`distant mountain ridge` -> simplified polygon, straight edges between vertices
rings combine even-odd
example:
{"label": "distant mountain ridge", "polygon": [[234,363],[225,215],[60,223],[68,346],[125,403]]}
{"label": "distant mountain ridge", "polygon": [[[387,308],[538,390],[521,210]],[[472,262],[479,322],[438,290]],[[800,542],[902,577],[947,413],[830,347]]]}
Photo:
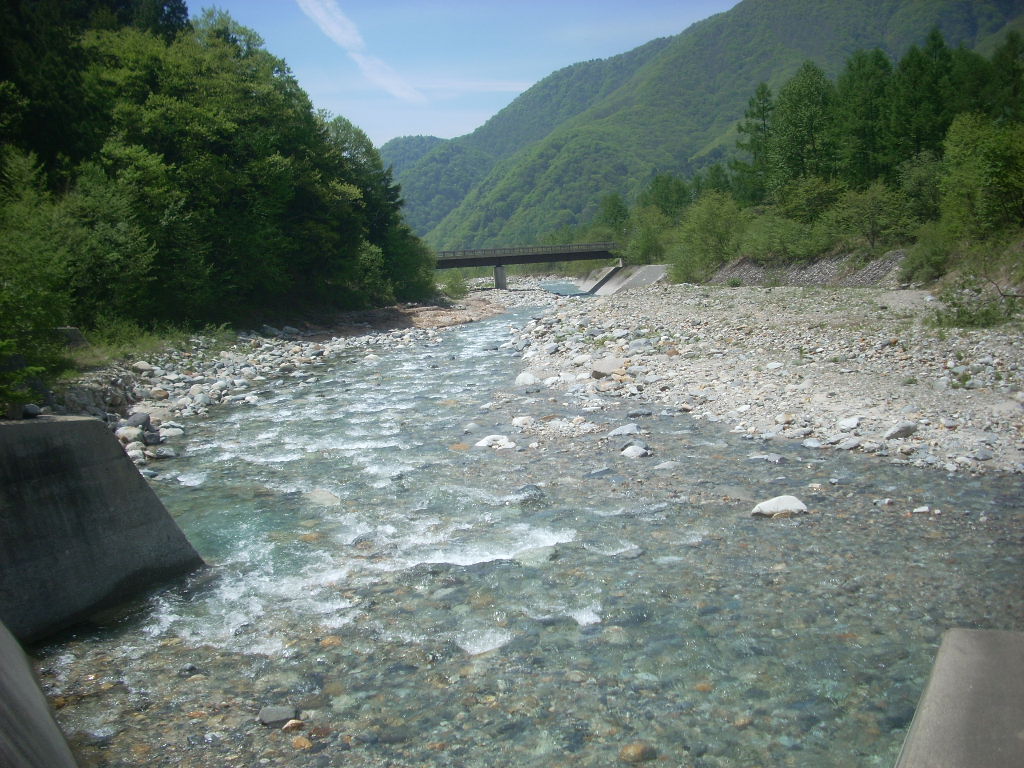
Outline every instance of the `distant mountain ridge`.
{"label": "distant mountain ridge", "polygon": [[897,58],[937,25],[951,46],[982,47],[1009,25],[1019,26],[1024,15],[1024,0],[744,0],[732,9],[697,23],[673,37],[660,38],[618,56],[571,65],[539,81],[474,132],[448,141],[429,137],[401,137],[385,144],[380,152],[401,185],[407,222],[431,244],[442,249],[529,243],[550,232],[590,220],[602,195],[615,191],[632,198],[657,172],[688,174],[731,149],[736,124],[759,81],[777,89],[805,59],[812,59],[833,76],[854,50],[878,47]]}

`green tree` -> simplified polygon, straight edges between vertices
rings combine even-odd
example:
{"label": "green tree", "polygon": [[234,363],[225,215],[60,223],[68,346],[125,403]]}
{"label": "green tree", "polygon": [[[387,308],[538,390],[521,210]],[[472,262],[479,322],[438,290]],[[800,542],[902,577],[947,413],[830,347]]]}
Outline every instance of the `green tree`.
{"label": "green tree", "polygon": [[839,200],[844,191],[844,187],[838,183],[818,176],[810,175],[797,178],[776,190],[775,195],[777,210],[786,218],[808,224],[814,223]]}
{"label": "green tree", "polygon": [[748,155],[749,160],[733,160],[732,167],[737,174],[743,202],[750,204],[761,202],[767,193],[771,171],[771,160],[770,153],[775,105],[771,91],[766,82],[760,82],[744,113],[744,118],[736,127],[741,136],[736,143],[737,148]]}
{"label": "green tree", "polygon": [[67,226],[59,208],[45,188],[42,175],[33,157],[9,148],[3,148],[2,176],[0,182],[0,287],[0,415],[7,406],[29,398],[28,388],[31,380],[44,372],[56,357],[55,328],[67,322],[72,304],[66,286],[65,269],[69,256],[68,247],[55,235]]}
{"label": "green tree", "polygon": [[902,195],[886,186],[881,180],[877,180],[862,190],[850,190],[845,192],[829,213],[829,218],[839,235],[845,238],[849,246],[866,245],[869,252],[874,252],[878,247],[892,243],[908,236],[910,225],[906,202]]}
{"label": "green tree", "polygon": [[595,218],[595,225],[603,232],[602,236],[612,240],[622,239],[626,235],[630,213],[628,207],[620,194],[613,192],[605,195],[600,199],[598,212]]}
{"label": "green tree", "polygon": [[900,164],[896,171],[899,187],[907,202],[909,214],[920,223],[938,219],[940,212],[942,160],[931,151],[924,151]]}
{"label": "green tree", "polygon": [[680,225],[677,239],[672,244],[668,254],[671,260],[670,277],[674,282],[699,282],[707,279],[715,269],[736,256],[743,229],[743,218],[738,205],[730,195],[712,190],[704,194],[687,210]]}
{"label": "green tree", "polygon": [[672,221],[678,221],[679,217],[683,211],[692,201],[690,185],[684,179],[668,174],[659,174],[654,176],[646,188],[640,193],[637,203],[639,207],[654,206],[666,217]]}
{"label": "green tree", "polygon": [[924,151],[940,152],[944,135],[953,117],[947,104],[952,66],[952,57],[937,27],[929,35],[923,48],[912,46],[896,65],[888,95],[887,139],[890,149],[890,162],[893,166]]}
{"label": "green tree", "polygon": [[833,125],[834,87],[822,69],[808,60],[802,65],[794,76],[780,89],[775,109],[769,152],[772,165],[772,187],[777,188],[804,176],[831,177],[835,164],[835,153]]}
{"label": "green tree", "polygon": [[1004,41],[993,54],[991,61],[991,70],[992,80],[986,94],[994,118],[1019,122],[1024,121],[1024,38],[1019,31],[1014,30],[1009,33]]}
{"label": "green tree", "polygon": [[1024,224],[1024,123],[998,124],[979,114],[964,114],[955,118],[946,138],[941,185],[942,195],[941,207],[943,219],[955,234],[965,237],[982,237],[992,235],[1007,227],[1018,227]]}
{"label": "green tree", "polygon": [[629,220],[629,237],[623,253],[624,260],[630,264],[643,264],[664,263],[666,250],[665,236],[669,228],[670,220],[656,206],[647,206],[634,209]]}
{"label": "green tree", "polygon": [[887,92],[892,70],[889,60],[882,51],[876,49],[871,51],[857,51],[847,59],[846,65],[836,81],[835,116],[835,130],[839,172],[842,179],[852,186],[861,187],[875,179],[885,171],[887,166],[884,131],[884,119],[888,108]]}

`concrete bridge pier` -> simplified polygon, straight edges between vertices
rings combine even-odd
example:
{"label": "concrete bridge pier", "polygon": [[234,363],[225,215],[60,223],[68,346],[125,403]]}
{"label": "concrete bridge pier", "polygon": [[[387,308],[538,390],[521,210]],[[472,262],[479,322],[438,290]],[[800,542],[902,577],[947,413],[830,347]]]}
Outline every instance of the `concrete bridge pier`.
{"label": "concrete bridge pier", "polygon": [[503,290],[507,289],[507,282],[505,266],[500,264],[494,266],[494,288]]}

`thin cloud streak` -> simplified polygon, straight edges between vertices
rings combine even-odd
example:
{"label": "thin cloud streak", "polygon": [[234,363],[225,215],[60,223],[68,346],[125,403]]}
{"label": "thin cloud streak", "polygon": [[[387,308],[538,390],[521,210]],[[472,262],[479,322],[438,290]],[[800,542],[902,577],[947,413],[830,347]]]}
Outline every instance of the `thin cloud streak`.
{"label": "thin cloud streak", "polygon": [[342,11],[335,0],[296,0],[299,7],[320,29],[327,37],[343,48],[368,80],[400,100],[412,103],[426,103],[426,97],[406,82],[395,70],[382,60],[366,53],[366,45],[356,26]]}

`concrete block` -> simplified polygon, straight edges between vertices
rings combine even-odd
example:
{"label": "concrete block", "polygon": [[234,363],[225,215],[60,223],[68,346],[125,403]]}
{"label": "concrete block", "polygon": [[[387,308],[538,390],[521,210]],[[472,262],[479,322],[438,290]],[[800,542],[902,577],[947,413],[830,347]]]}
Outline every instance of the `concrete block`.
{"label": "concrete block", "polygon": [[184,574],[204,565],[202,560],[106,426],[96,419],[76,417],[45,417],[33,420],[0,422],[0,619],[21,642],[36,640],[75,623],[98,609],[112,605],[168,579]]}
{"label": "concrete block", "polygon": [[929,681],[920,701],[895,768],[1007,768],[1024,765],[1024,632],[958,629],[950,629],[944,634]]}
{"label": "concrete block", "polygon": [[76,763],[66,742],[54,719],[29,663],[19,644],[4,625],[0,622],[0,766],[7,768],[75,768]]}

